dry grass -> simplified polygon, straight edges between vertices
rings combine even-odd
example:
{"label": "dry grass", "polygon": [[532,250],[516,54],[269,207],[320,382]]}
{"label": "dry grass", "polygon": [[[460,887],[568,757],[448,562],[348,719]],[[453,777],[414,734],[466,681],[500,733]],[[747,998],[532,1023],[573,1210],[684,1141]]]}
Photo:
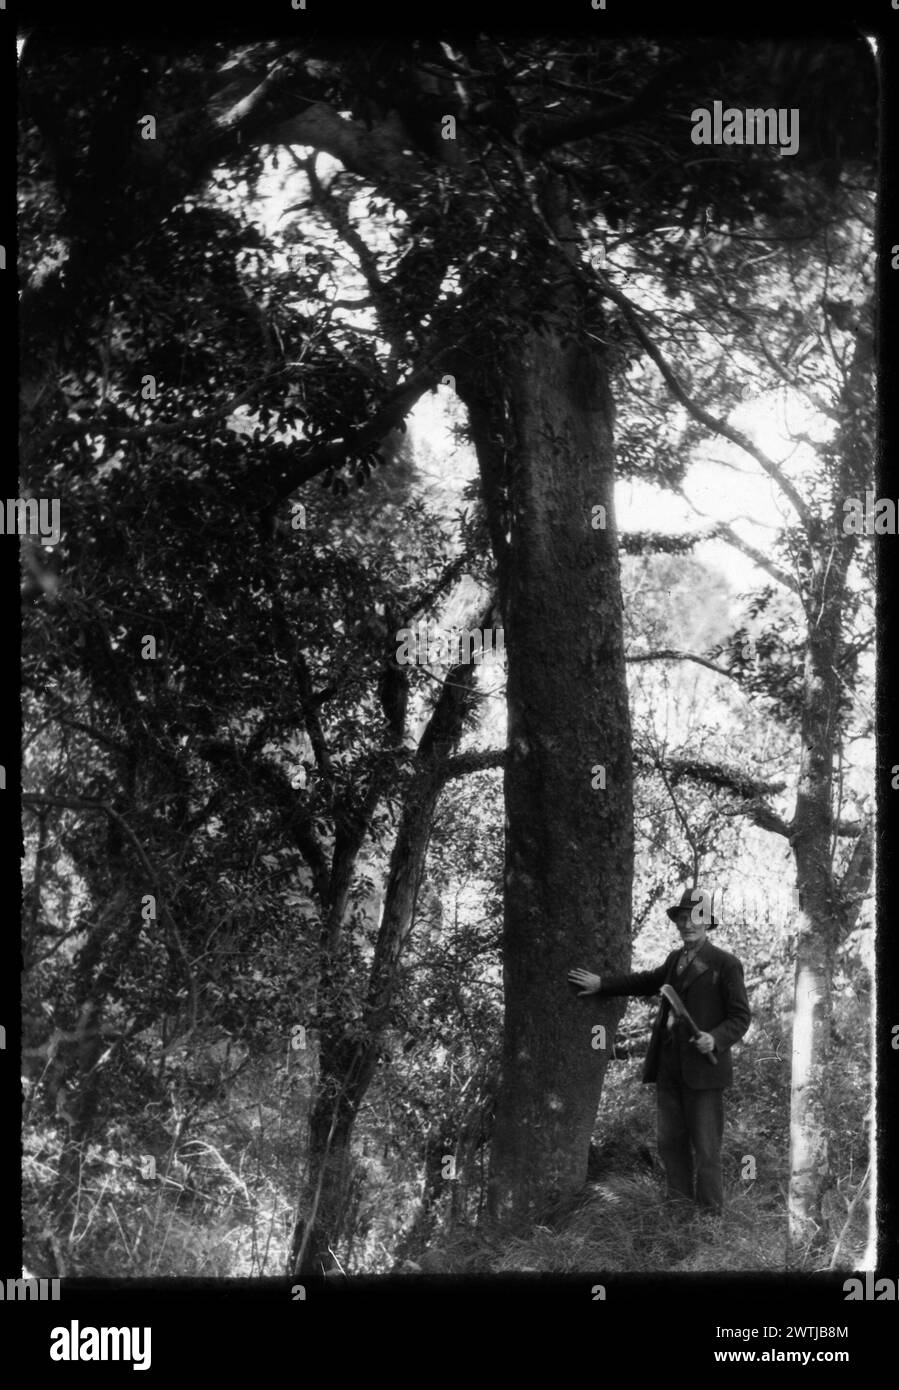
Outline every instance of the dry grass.
{"label": "dry grass", "polygon": [[665,1203],[656,1178],[643,1174],[612,1176],[588,1186],[576,1207],[564,1219],[551,1225],[538,1225],[525,1235],[490,1241],[473,1230],[459,1230],[419,1259],[422,1270],[449,1274],[535,1272],[561,1275],[575,1273],[653,1273],[675,1271],[783,1271],[785,1267],[785,1219],[782,1204],[773,1203],[762,1193],[742,1190],[729,1194],[726,1212],[718,1218],[688,1210],[685,1216]]}

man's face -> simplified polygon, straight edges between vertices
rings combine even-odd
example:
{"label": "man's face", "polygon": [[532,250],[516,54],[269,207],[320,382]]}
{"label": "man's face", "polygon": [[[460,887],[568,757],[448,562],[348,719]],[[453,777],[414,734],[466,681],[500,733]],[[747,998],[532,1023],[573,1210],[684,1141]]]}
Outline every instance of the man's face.
{"label": "man's face", "polygon": [[685,909],[677,914],[675,924],[685,945],[691,946],[697,946],[705,940],[707,933],[707,929],[705,925],[694,920],[690,909]]}

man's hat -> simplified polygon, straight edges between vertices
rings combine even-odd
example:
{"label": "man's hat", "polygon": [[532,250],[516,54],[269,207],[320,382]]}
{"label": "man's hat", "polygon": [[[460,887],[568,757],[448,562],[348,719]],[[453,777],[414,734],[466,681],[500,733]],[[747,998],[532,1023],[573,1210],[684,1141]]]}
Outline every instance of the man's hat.
{"label": "man's hat", "polygon": [[675,921],[679,913],[688,910],[697,924],[702,924],[708,929],[716,928],[719,924],[712,913],[712,895],[706,890],[698,888],[686,888],[683,893],[679,902],[665,909],[671,921]]}

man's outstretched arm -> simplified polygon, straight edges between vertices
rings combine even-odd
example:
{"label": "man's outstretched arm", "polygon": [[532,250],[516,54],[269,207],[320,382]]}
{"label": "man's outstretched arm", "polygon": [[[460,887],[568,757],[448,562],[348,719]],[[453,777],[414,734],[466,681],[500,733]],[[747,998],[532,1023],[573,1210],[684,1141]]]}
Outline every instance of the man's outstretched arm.
{"label": "man's outstretched arm", "polygon": [[670,960],[670,956],[662,965],[653,970],[620,975],[609,975],[602,977],[580,968],[571,970],[568,975],[568,982],[578,987],[579,996],[595,994],[611,995],[646,996],[657,994],[665,981]]}

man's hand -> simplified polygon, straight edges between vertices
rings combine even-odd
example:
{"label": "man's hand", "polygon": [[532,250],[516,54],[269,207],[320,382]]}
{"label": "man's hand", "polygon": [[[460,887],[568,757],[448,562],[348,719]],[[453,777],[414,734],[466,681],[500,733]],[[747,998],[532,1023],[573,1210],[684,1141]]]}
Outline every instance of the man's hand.
{"label": "man's hand", "polygon": [[713,1052],[715,1048],[715,1041],[711,1034],[707,1032],[699,1032],[696,1037],[692,1040],[697,1048],[701,1053],[706,1054]]}
{"label": "man's hand", "polygon": [[601,978],[597,975],[582,969],[574,969],[569,972],[568,977],[569,982],[579,987],[579,997],[596,993],[601,988]]}

